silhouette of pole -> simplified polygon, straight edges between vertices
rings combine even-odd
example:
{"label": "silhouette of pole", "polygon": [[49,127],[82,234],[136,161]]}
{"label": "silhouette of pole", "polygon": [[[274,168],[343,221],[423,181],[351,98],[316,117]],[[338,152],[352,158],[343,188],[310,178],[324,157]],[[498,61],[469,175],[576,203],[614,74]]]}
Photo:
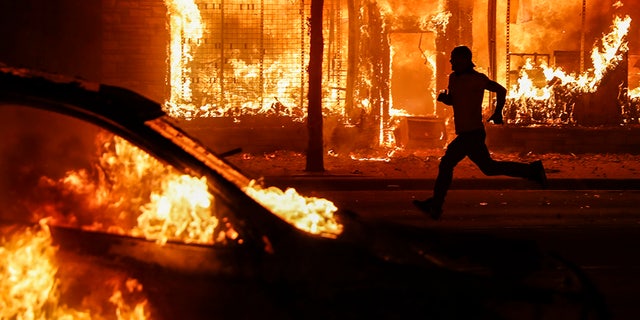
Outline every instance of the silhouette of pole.
{"label": "silhouette of pole", "polygon": [[311,0],[311,7],[310,30],[310,55],[308,71],[309,77],[308,108],[307,122],[308,132],[308,145],[306,161],[306,171],[316,172],[320,172],[324,171],[323,155],[323,126],[322,103],[322,71],[323,49],[323,36],[322,31],[323,9],[324,0]]}

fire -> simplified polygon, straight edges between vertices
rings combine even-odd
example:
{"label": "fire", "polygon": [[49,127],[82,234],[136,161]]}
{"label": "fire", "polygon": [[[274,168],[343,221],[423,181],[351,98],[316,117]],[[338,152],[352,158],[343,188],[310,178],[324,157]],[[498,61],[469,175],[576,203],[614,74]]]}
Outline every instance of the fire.
{"label": "fire", "polygon": [[272,186],[273,187],[264,188],[257,184],[253,179],[246,188],[245,192],[251,197],[259,203],[268,208],[277,215],[297,228],[310,233],[332,238],[336,237],[342,232],[343,226],[335,220],[334,214],[338,209],[330,200],[319,198],[301,196],[294,188],[288,188],[284,191]]}
{"label": "fire", "polygon": [[[63,302],[61,288],[64,284],[64,279],[59,279],[57,275],[59,268],[56,263],[57,248],[53,246],[50,232],[45,220],[41,220],[39,226],[12,232],[11,237],[0,241],[0,258],[4,262],[0,268],[0,319],[102,319],[115,316],[119,319],[148,319],[149,313],[148,303],[146,299],[132,306],[126,299],[113,299],[114,295],[122,297],[122,293],[116,286],[113,292],[113,296],[107,301],[113,304],[111,308],[87,306],[78,308],[67,305]],[[142,286],[138,283],[134,290],[142,291]],[[127,283],[137,283],[136,279],[128,279]],[[115,314],[109,316],[107,310],[113,310]],[[106,296],[102,301],[107,302]]]}
{"label": "fire", "polygon": [[[83,229],[144,237],[162,243],[171,240],[189,243],[214,244],[214,231],[219,226],[218,217],[212,215],[212,205],[215,200],[208,190],[206,177],[198,178],[178,172],[170,166],[165,165],[125,140],[115,136],[98,137],[100,147],[96,173],[91,173],[84,169],[68,171],[65,177],[56,182],[43,177],[43,186],[61,190],[64,195],[81,202],[80,209],[74,209],[71,215],[64,215],[64,209],[42,212],[42,216],[53,215],[57,224],[79,224]],[[100,211],[102,215],[92,215]],[[89,212],[92,216],[86,217]]]}
{"label": "fire", "polygon": [[[305,69],[308,59],[308,28],[302,16],[308,15],[308,5],[301,6],[295,3],[286,3],[236,4],[244,13],[235,12],[231,9],[223,11],[220,4],[203,3],[192,0],[165,0],[169,22],[170,44],[168,48],[170,60],[170,78],[171,96],[165,103],[165,109],[171,116],[188,119],[199,117],[212,117],[250,115],[274,115],[285,116],[301,121],[305,118],[304,106],[306,94]],[[218,21],[224,21],[226,30],[239,29],[247,33],[241,45],[227,39],[216,30]],[[277,16],[257,13],[265,11],[278,11]],[[235,15],[254,11],[255,15],[235,17]],[[205,25],[206,18],[216,15],[209,26]],[[282,29],[288,30],[286,35],[279,35]],[[285,15],[295,14],[298,18]],[[339,101],[336,96],[332,101]]]}
{"label": "fire", "polygon": [[400,148],[394,148],[386,152],[386,156],[376,157],[368,157],[358,156],[352,153],[350,154],[350,158],[353,160],[361,161],[365,161],[386,162],[390,162],[395,153]]}
{"label": "fire", "polygon": [[192,242],[206,244],[212,244],[214,237],[214,232],[218,224],[218,219],[210,214],[213,197],[208,191],[206,178],[199,179],[186,175],[175,175],[163,181],[160,192],[152,192],[150,202],[141,208],[142,214],[137,218],[138,227],[147,239],[153,239],[162,244],[171,239],[180,239],[188,243]]}
{"label": "fire", "polygon": [[3,243],[0,247],[0,257],[3,261],[0,271],[2,279],[0,293],[2,295],[0,311],[1,319],[22,318],[43,318],[49,304],[58,305],[57,286],[55,276],[57,269],[54,263],[55,249],[51,244],[51,236],[45,224],[40,230],[26,229],[23,234],[17,234],[8,240],[3,239]]}
{"label": "fire", "polygon": [[165,104],[170,114],[177,112],[178,108],[185,109],[187,113],[195,111],[195,107],[192,103],[192,94],[191,85],[192,69],[190,64],[193,59],[193,53],[199,44],[203,34],[203,26],[198,8],[193,0],[165,0],[168,13],[170,34],[169,59],[170,71],[170,85],[171,91],[169,101]]}
{"label": "fire", "polygon": [[122,319],[139,320],[148,319],[148,302],[146,299],[132,306],[128,302],[124,295],[141,292],[143,291],[143,287],[136,279],[130,278],[125,281],[125,291],[120,290],[118,281],[113,284],[115,288],[109,300],[109,302],[116,306],[116,313],[117,319]]}
{"label": "fire", "polygon": [[[99,137],[100,153],[96,173],[91,173],[84,169],[68,171],[64,177],[57,181],[46,178],[42,178],[43,187],[59,190],[70,209],[59,204],[43,206],[38,216],[53,217],[53,222],[60,225],[79,226],[85,230],[98,231],[141,237],[163,244],[169,241],[178,241],[186,243],[211,244],[229,239],[242,242],[233,226],[227,219],[216,216],[214,209],[215,198],[209,191],[206,177],[199,178],[180,173],[171,167],[163,164],[122,138],[107,135]],[[339,235],[343,227],[336,222],[333,215],[338,210],[330,200],[300,196],[294,189],[282,191],[275,187],[263,189],[247,179],[235,181],[247,194],[282,218],[304,231],[331,237]]]}
{"label": "fire", "polygon": [[[507,99],[507,113],[512,113],[506,118],[515,120],[515,123],[525,123],[533,118],[533,114],[543,114],[545,121],[549,123],[566,122],[572,121],[565,112],[570,109],[577,95],[596,92],[600,83],[607,72],[615,68],[623,59],[624,55],[628,50],[628,42],[626,38],[631,24],[631,19],[628,15],[624,17],[615,17],[610,31],[601,38],[599,47],[596,43],[591,52],[591,57],[593,68],[578,75],[566,74],[561,68],[553,68],[545,64],[534,66],[529,60],[522,68],[516,85],[510,89]],[[540,69],[547,84],[542,87],[536,86],[530,76]]]}
{"label": "fire", "polygon": [[429,30],[435,33],[444,33],[449,23],[449,21],[452,15],[450,11],[446,10],[443,1],[438,1],[438,8],[435,14],[429,17],[426,16],[421,18],[420,23],[421,28],[425,30]]}
{"label": "fire", "polygon": [[591,57],[594,67],[594,74],[588,82],[586,87],[592,90],[589,92],[594,92],[606,72],[619,64],[623,59],[623,54],[629,50],[626,36],[629,32],[631,21],[631,17],[627,16],[623,18],[615,17],[613,24],[612,31],[604,36],[601,40],[602,44],[602,51],[597,47],[592,50]]}

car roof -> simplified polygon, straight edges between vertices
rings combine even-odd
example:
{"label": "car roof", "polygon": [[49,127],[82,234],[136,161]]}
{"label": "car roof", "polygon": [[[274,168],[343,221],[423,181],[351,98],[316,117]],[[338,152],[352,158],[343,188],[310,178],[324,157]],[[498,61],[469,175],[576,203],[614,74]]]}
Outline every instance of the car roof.
{"label": "car roof", "polygon": [[140,123],[166,115],[161,104],[130,90],[120,87],[90,82],[77,78],[27,69],[9,67],[0,65],[0,93],[5,101],[11,101],[12,97],[22,102],[26,98],[39,102],[54,102],[58,107],[62,104],[68,112],[89,114],[117,123],[129,123],[133,122]]}

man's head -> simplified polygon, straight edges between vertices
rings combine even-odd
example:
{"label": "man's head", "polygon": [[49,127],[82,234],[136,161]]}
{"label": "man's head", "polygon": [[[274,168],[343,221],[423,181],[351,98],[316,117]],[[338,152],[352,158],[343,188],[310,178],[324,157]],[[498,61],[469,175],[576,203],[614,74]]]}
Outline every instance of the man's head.
{"label": "man's head", "polygon": [[450,61],[452,66],[452,70],[456,72],[461,72],[475,67],[472,61],[472,53],[470,49],[466,46],[456,46],[451,52],[451,57]]}

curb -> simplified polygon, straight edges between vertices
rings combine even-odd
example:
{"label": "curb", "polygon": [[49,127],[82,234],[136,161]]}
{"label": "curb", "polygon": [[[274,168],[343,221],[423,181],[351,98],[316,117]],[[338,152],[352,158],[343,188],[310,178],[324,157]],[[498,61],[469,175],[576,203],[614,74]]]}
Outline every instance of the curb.
{"label": "curb", "polygon": [[[324,190],[347,191],[370,190],[432,190],[436,179],[391,178],[330,176],[278,176],[278,177],[264,177],[265,184],[283,189],[290,187],[299,190],[310,190],[315,191]],[[449,190],[640,190],[640,179],[606,179],[598,178],[576,179],[561,178],[557,179],[548,179],[548,186],[544,188],[533,182],[515,178],[500,178],[496,179],[480,178],[454,178]]]}

